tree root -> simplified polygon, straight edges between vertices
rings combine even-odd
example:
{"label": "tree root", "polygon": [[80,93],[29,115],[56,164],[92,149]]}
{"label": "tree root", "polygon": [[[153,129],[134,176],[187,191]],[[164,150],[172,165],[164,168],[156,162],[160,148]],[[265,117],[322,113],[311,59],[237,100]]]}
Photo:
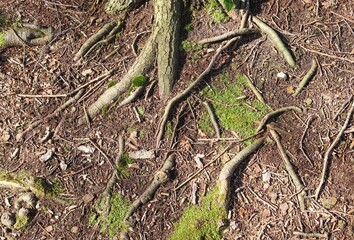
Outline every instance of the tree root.
{"label": "tree root", "polygon": [[160,121],[157,133],[156,134],[156,147],[158,148],[163,137],[165,129],[167,122],[172,110],[175,106],[177,104],[183,100],[189,95],[191,91],[195,89],[198,85],[211,71],[219,55],[226,49],[235,41],[237,40],[237,37],[231,39],[226,43],[222,46],[219,47],[214,55],[211,60],[207,68],[199,75],[197,79],[192,82],[187,88],[169,100],[165,108],[164,113]]}
{"label": "tree root", "polygon": [[315,198],[316,200],[318,199],[326,180],[326,175],[328,170],[329,158],[330,158],[335,147],[336,147],[340,140],[349,123],[354,111],[354,102],[353,102],[348,112],[347,117],[340,131],[326,152],[324,158],[323,162],[323,166],[320,183],[319,184],[316,190],[315,194]]}
{"label": "tree root", "polygon": [[289,51],[284,43],[278,35],[272,28],[262,21],[256,17],[254,16],[252,16],[252,20],[260,29],[263,32],[272,40],[278,50],[278,51],[282,53],[285,59],[290,66],[295,68],[297,66],[296,62],[293,57],[290,51]]}
{"label": "tree root", "polygon": [[263,143],[265,139],[265,137],[261,137],[253,142],[253,143],[245,148],[241,151],[232,159],[225,164],[220,173],[218,182],[219,186],[219,196],[218,201],[220,206],[227,208],[228,203],[229,199],[230,189],[229,191],[230,185],[230,181],[235,170],[244,159],[245,159],[259,148]]}
{"label": "tree root", "polygon": [[271,129],[270,128],[270,132],[277,145],[279,151],[284,161],[285,165],[285,167],[293,182],[295,186],[296,192],[298,192],[298,194],[297,195],[301,211],[305,211],[306,205],[305,207],[305,202],[304,198],[306,195],[305,188],[300,179],[296,173],[291,162],[290,161],[281,143],[280,138],[278,134],[275,130]]}
{"label": "tree root", "polygon": [[35,46],[44,45],[51,41],[53,37],[53,28],[43,28],[36,25],[32,24],[23,23],[21,27],[11,28],[3,32],[0,32],[0,48],[15,47],[24,45]]}
{"label": "tree root", "polygon": [[222,34],[221,35],[203,39],[199,41],[198,40],[198,44],[207,44],[219,42],[238,36],[243,36],[252,34],[259,33],[259,31],[255,29],[247,29],[243,28],[241,29],[232,31]]}
{"label": "tree root", "polygon": [[259,101],[265,105],[267,105],[265,100],[260,92],[253,83],[250,79],[250,76],[245,76],[245,77],[247,81],[248,85],[255,95]]}
{"label": "tree root", "polygon": [[270,119],[283,113],[291,110],[296,111],[300,113],[302,112],[301,108],[294,106],[290,106],[286,107],[280,108],[274,111],[267,114],[261,121],[259,125],[256,130],[256,132],[258,132],[264,128],[266,124],[269,120]]}
{"label": "tree root", "polygon": [[[120,30],[123,24],[124,23],[120,22],[118,24],[114,21],[108,23],[104,26],[96,33],[87,39],[76,54],[75,55],[73,59],[75,61],[76,61],[83,57],[87,52],[92,51],[89,49],[91,49],[104,37],[108,34],[111,35],[111,32],[115,32],[114,33],[119,30]],[[118,29],[116,28],[118,25]]]}
{"label": "tree root", "polygon": [[216,137],[220,139],[221,138],[221,134],[219,125],[214,112],[208,101],[203,101],[203,104],[207,110],[208,113],[213,126],[216,134]]}
{"label": "tree root", "polygon": [[314,76],[316,74],[317,68],[317,61],[314,59],[313,58],[311,67],[302,80],[293,95],[295,98],[308,83]]}
{"label": "tree root", "polygon": [[168,156],[163,165],[162,168],[155,173],[153,181],[151,183],[141,196],[132,203],[128,212],[125,217],[125,220],[128,220],[130,216],[132,216],[139,207],[152,199],[155,193],[160,186],[165,183],[169,180],[169,171],[174,167],[175,163],[175,157],[172,153],[170,156]]}

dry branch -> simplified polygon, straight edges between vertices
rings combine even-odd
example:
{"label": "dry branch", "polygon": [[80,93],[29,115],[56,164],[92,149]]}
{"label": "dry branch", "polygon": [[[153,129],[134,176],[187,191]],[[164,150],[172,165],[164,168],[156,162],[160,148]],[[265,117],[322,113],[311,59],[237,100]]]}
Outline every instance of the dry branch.
{"label": "dry branch", "polygon": [[317,61],[314,59],[313,58],[311,67],[300,83],[295,92],[293,95],[295,97],[299,94],[304,87],[305,86],[307,85],[309,81],[313,78],[316,73],[317,69]]}
{"label": "dry branch", "polygon": [[283,159],[285,164],[285,167],[293,182],[295,186],[296,192],[298,192],[298,195],[297,195],[300,206],[301,211],[305,211],[305,202],[304,198],[306,195],[305,188],[301,181],[299,177],[296,173],[291,162],[286,153],[281,143],[280,138],[278,134],[275,130],[271,129],[270,128],[270,132],[277,145],[279,152]]}
{"label": "dry branch", "polygon": [[220,35],[208,38],[203,39],[199,41],[198,40],[198,44],[202,44],[213,43],[223,41],[237,36],[241,36],[253,34],[258,33],[259,31],[255,29],[249,29],[241,28],[243,29],[231,31]]}
{"label": "dry branch", "polygon": [[266,102],[263,97],[259,90],[255,87],[257,86],[254,86],[253,82],[250,80],[250,76],[245,76],[246,80],[248,84],[248,85],[255,95],[259,101],[265,105],[266,105]]}
{"label": "dry branch", "polygon": [[228,207],[227,206],[227,205],[229,197],[229,193],[230,181],[235,170],[244,159],[245,159],[259,148],[263,143],[265,139],[265,137],[263,137],[256,140],[250,145],[245,148],[241,151],[232,159],[225,164],[220,173],[218,182],[219,186],[219,202],[220,206]]}
{"label": "dry branch", "polygon": [[328,169],[329,159],[335,147],[336,147],[340,140],[349,123],[354,111],[354,102],[353,102],[348,112],[347,117],[340,131],[326,152],[324,158],[323,162],[323,166],[320,183],[319,184],[316,190],[315,194],[315,198],[316,200],[318,199],[321,192],[324,184],[326,180],[326,176]]}
{"label": "dry branch", "polygon": [[267,114],[261,121],[259,125],[256,130],[256,132],[258,132],[264,128],[266,124],[269,120],[270,119],[283,113],[287,111],[294,110],[292,111],[296,111],[300,113],[303,111],[298,107],[294,106],[287,106],[289,107],[284,107],[276,110]]}
{"label": "dry branch", "polygon": [[141,196],[134,201],[131,205],[125,217],[126,220],[142,205],[146,203],[152,199],[155,193],[160,186],[165,183],[169,180],[169,171],[174,167],[175,163],[175,157],[172,153],[165,161],[161,169],[155,173],[153,181],[151,183]]}
{"label": "dry branch", "polygon": [[213,125],[217,138],[221,139],[221,134],[219,125],[214,112],[208,101],[203,101],[203,104],[207,110],[208,113],[211,121]]}
{"label": "dry branch", "polygon": [[252,16],[252,20],[260,29],[263,32],[271,39],[278,50],[278,51],[282,53],[284,57],[287,62],[291,67],[295,67],[297,66],[295,61],[291,53],[288,49],[275,30],[274,30],[269,26],[265,23],[256,17],[254,16]]}
{"label": "dry branch", "polygon": [[223,51],[229,47],[233,42],[237,40],[237,37],[230,39],[227,43],[222,46],[219,47],[214,55],[211,60],[207,68],[199,75],[197,79],[192,82],[186,89],[179,93],[167,102],[164,113],[160,121],[158,130],[156,134],[156,144],[157,148],[158,148],[163,137],[166,125],[170,114],[174,106],[180,102],[189,95],[192,90],[197,87],[200,82],[210,73],[218,57],[221,53]]}

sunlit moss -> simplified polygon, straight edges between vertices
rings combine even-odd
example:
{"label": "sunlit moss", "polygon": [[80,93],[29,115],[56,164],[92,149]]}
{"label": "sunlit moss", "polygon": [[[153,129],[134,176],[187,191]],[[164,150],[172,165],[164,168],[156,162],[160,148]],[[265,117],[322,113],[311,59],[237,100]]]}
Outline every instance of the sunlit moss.
{"label": "sunlit moss", "polygon": [[218,23],[224,22],[228,22],[229,21],[229,17],[221,10],[221,6],[219,4],[216,0],[209,0],[208,13],[212,16],[213,22]]}
{"label": "sunlit moss", "polygon": [[[130,204],[128,200],[119,194],[113,193],[110,199],[110,211],[107,217],[103,215],[105,214],[99,215],[93,211],[89,217],[89,226],[93,226],[97,223],[101,224],[100,225],[100,232],[103,233],[107,232],[110,237],[116,236],[121,232],[127,230],[128,226],[124,221],[124,218],[127,213],[129,209]],[[97,203],[97,208],[103,210],[106,206],[107,196],[102,196]]]}
{"label": "sunlit moss", "polygon": [[118,164],[116,164],[116,168],[118,172],[118,175],[122,178],[127,178],[129,175],[129,170],[128,168],[129,164],[133,164],[135,162],[134,159],[130,158],[128,154],[126,153],[124,153],[121,158]]}
{"label": "sunlit moss", "polygon": [[4,33],[0,32],[0,47],[4,46],[6,43],[4,36]]}
{"label": "sunlit moss", "polygon": [[221,220],[226,218],[227,214],[225,208],[218,205],[219,187],[215,187],[210,191],[208,192],[206,196],[201,199],[201,205],[194,205],[189,207],[184,211],[182,216],[178,222],[174,226],[174,231],[169,238],[171,240],[182,240],[180,239],[197,240],[201,239],[214,240],[221,239],[221,233],[218,225]]}
{"label": "sunlit moss", "polygon": [[31,220],[32,219],[27,216],[16,216],[16,221],[14,227],[16,229],[21,229],[25,228],[30,222]]}
{"label": "sunlit moss", "polygon": [[59,194],[63,192],[63,189],[61,188],[61,184],[59,179],[55,179],[53,183],[51,183],[45,179],[43,178],[36,178],[33,187],[34,188],[39,191],[43,193],[47,196],[53,197],[57,197]]}
{"label": "sunlit moss", "polygon": [[[257,100],[236,99],[243,95],[247,82],[244,76],[240,75],[236,76],[235,81],[230,81],[228,74],[224,72],[219,76],[219,87],[216,87],[211,90],[207,87],[202,94],[206,95],[215,109],[215,113],[223,130],[234,131],[239,134],[239,138],[245,138],[255,134],[256,122],[264,116],[267,110],[267,106],[261,103]],[[213,133],[212,126],[209,116],[205,110],[201,118],[198,122],[198,125],[203,132],[209,133]]]}

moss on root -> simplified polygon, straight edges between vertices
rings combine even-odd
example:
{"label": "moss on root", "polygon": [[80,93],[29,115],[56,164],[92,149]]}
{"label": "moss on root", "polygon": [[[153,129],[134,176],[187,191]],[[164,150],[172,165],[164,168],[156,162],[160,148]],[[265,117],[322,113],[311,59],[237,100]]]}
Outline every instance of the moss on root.
{"label": "moss on root", "polygon": [[[89,217],[89,221],[88,225],[93,227],[96,223],[100,224],[100,232],[103,233],[107,232],[110,237],[116,236],[123,231],[125,231],[128,229],[128,225],[125,223],[124,218],[128,212],[130,204],[128,200],[124,197],[117,193],[113,193],[110,199],[110,211],[108,215],[104,217],[104,214],[99,215],[98,213],[92,212]],[[106,206],[107,196],[102,196],[97,203],[98,206],[95,208],[101,209],[105,209]]]}
{"label": "moss on root", "polygon": [[181,218],[174,226],[174,231],[169,238],[171,240],[176,240],[185,239],[192,240],[207,239],[214,240],[221,239],[221,233],[219,227],[219,222],[224,219],[228,216],[224,207],[218,205],[219,187],[215,187],[210,191],[208,192],[206,196],[201,199],[201,204],[188,207],[184,212]]}
{"label": "moss on root", "polygon": [[[267,106],[256,100],[236,99],[243,95],[247,82],[243,75],[237,75],[234,83],[230,81],[228,73],[224,72],[219,76],[219,87],[216,87],[212,90],[208,89],[204,90],[202,94],[208,98],[213,105],[217,117],[221,126],[225,130],[234,131],[239,134],[239,138],[245,138],[254,134],[256,126],[255,123],[264,116],[267,110]],[[206,133],[213,133],[212,125],[209,117],[206,111],[202,115],[201,119],[198,121],[198,125],[201,130]]]}

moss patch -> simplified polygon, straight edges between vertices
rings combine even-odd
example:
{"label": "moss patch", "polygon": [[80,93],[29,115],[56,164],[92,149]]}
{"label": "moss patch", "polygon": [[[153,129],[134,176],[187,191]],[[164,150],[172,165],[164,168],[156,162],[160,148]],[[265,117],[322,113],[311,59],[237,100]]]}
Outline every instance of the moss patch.
{"label": "moss patch", "polygon": [[16,221],[14,227],[16,229],[22,229],[26,227],[31,221],[31,219],[29,217],[25,216],[16,216]]}
{"label": "moss patch", "polygon": [[[220,123],[221,127],[225,130],[234,131],[238,133],[240,138],[247,138],[255,133],[256,122],[266,114],[268,108],[257,100],[236,99],[243,95],[247,82],[244,76],[238,75],[234,81],[230,81],[228,73],[225,72],[220,75],[218,87],[215,87],[212,91],[208,88],[205,89],[202,94],[208,98],[215,109],[215,113]],[[201,118],[198,122],[199,128],[204,132],[209,133],[213,133],[212,125],[206,110],[203,113]]]}
{"label": "moss patch", "polygon": [[6,42],[4,37],[4,33],[2,32],[0,32],[0,47],[4,46]]}
{"label": "moss patch", "polygon": [[187,239],[192,240],[207,239],[214,240],[221,239],[221,234],[219,230],[218,224],[221,220],[226,218],[227,214],[224,208],[217,205],[219,191],[219,187],[215,187],[210,191],[208,192],[206,196],[201,199],[201,204],[188,207],[184,212],[179,222],[175,224],[173,234],[168,238],[171,240],[176,240]]}
{"label": "moss patch", "polygon": [[224,13],[219,4],[216,0],[209,0],[208,11],[208,12],[212,17],[213,22],[218,23],[224,22],[228,22],[229,21],[229,17]]}
{"label": "moss patch", "polygon": [[115,165],[118,172],[118,175],[122,178],[127,178],[129,176],[129,172],[128,168],[129,164],[133,164],[135,162],[134,159],[130,158],[128,154],[126,153],[124,153],[121,158],[119,163]]}
{"label": "moss patch", "polygon": [[57,197],[61,192],[62,194],[63,190],[61,187],[61,183],[59,179],[55,179],[53,183],[48,182],[46,179],[42,178],[36,178],[33,186],[34,188],[47,196],[52,197]]}
{"label": "moss patch", "polygon": [[[102,215],[98,216],[98,214],[93,212],[89,218],[89,226],[93,226],[97,223],[100,223],[100,232],[102,233],[107,232],[110,237],[116,236],[121,232],[127,230],[128,226],[124,223],[124,218],[127,213],[129,209],[130,204],[128,200],[119,194],[113,193],[110,200],[111,206],[110,212],[107,217]],[[99,209],[104,209],[107,198],[104,196],[99,199],[97,204]]]}

